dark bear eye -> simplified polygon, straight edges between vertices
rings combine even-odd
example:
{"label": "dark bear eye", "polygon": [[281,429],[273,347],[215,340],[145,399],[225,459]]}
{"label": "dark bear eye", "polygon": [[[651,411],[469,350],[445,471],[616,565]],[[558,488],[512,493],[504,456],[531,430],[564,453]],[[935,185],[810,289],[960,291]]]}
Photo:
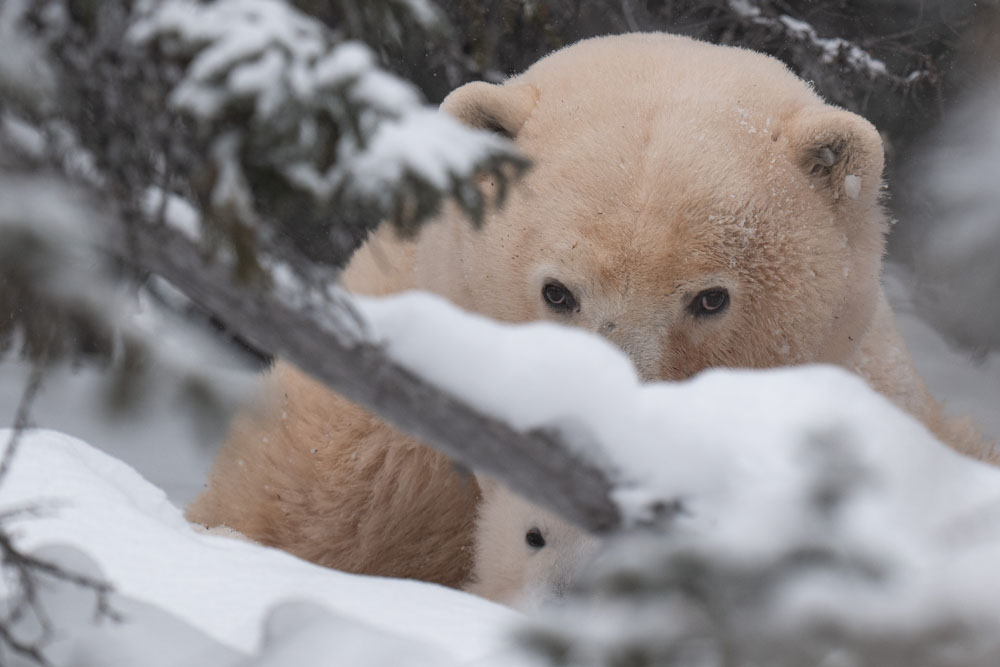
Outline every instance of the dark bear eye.
{"label": "dark bear eye", "polygon": [[579,309],[578,303],[572,293],[563,285],[559,281],[551,280],[544,285],[542,292],[542,296],[546,303],[554,310],[561,312],[570,312]]}
{"label": "dark bear eye", "polygon": [[541,532],[538,528],[531,528],[526,535],[526,543],[534,549],[539,549],[545,546],[546,542]]}
{"label": "dark bear eye", "polygon": [[729,303],[729,295],[727,290],[723,288],[714,288],[700,292],[689,305],[689,311],[696,316],[714,315],[720,313],[726,309]]}

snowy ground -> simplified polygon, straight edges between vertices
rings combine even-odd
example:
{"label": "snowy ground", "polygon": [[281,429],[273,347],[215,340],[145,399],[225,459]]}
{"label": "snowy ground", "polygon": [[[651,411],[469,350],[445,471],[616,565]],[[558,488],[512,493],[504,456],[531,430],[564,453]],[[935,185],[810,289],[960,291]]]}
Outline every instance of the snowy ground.
{"label": "snowy ground", "polygon": [[[46,516],[17,523],[21,546],[29,551],[44,545],[43,557],[109,579],[118,590],[110,604],[126,621],[90,626],[95,600],[74,586],[65,584],[47,592],[48,608],[62,630],[45,652],[56,664],[90,664],[108,667],[139,665],[200,665],[221,667],[260,650],[259,664],[322,664],[333,649],[344,664],[364,664],[346,657],[363,651],[370,660],[383,653],[388,666],[401,655],[408,655],[407,664],[428,665],[468,664],[506,650],[506,633],[517,616],[506,608],[444,587],[416,582],[350,575],[314,566],[282,552],[229,538],[196,533],[166,496],[127,465],[75,439],[53,432],[32,432],[0,492],[0,506],[11,507],[50,498],[54,506]],[[91,662],[71,662],[67,659],[89,654]],[[83,548],[89,558],[67,547],[54,548],[52,544]],[[6,442],[10,432],[0,429],[0,440]],[[21,631],[30,637],[30,622]]]}

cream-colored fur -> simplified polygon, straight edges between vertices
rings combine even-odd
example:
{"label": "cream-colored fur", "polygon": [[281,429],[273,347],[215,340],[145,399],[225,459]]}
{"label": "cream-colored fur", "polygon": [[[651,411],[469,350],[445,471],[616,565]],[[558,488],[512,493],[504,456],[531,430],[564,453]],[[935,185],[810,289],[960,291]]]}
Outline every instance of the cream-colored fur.
{"label": "cream-colored fur", "polygon": [[[475,560],[472,578],[466,588],[469,592],[528,611],[561,596],[582,568],[599,549],[599,541],[555,514],[526,500],[490,478],[477,476],[482,494],[476,531]],[[529,531],[535,531],[544,538],[545,545],[540,547],[529,545],[527,538]]]}
{"label": "cream-colored fur", "polygon": [[[446,208],[413,243],[401,241],[382,229],[354,258],[343,279],[349,288],[375,295],[415,286],[442,294],[465,308],[507,321],[549,319],[595,331],[621,346],[646,379],[682,379],[710,366],[768,367],[815,362],[834,363],[856,371],[954,447],[975,456],[991,456],[969,426],[948,419],[912,367],[879,282],[887,221],[879,202],[883,157],[879,134],[865,119],[828,105],[776,60],[756,53],[657,33],[591,39],[557,52],[500,86],[474,82],[453,92],[441,107],[465,122],[508,134],[535,165],[478,231],[454,208]],[[188,510],[192,521],[231,526],[255,540],[281,547],[322,564],[353,571],[421,578],[456,586],[468,579],[477,487],[440,456],[320,386],[281,361],[267,378],[263,404],[238,418],[216,464],[207,490]],[[701,291],[728,289],[729,307],[719,314],[694,316],[689,307]],[[574,294],[579,307],[557,313],[541,297],[545,284],[557,280]]]}

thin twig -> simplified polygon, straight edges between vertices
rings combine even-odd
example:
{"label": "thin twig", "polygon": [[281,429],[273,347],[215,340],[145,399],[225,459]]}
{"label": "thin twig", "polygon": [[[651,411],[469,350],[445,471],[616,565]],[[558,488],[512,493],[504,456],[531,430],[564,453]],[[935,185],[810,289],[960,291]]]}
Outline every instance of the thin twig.
{"label": "thin twig", "polygon": [[[58,565],[24,553],[17,548],[7,526],[11,520],[27,517],[38,517],[51,508],[37,505],[9,507],[0,512],[0,563],[4,571],[12,571],[19,590],[10,603],[9,611],[0,621],[0,645],[5,645],[12,651],[45,667],[52,665],[41,651],[52,632],[51,623],[40,603],[37,593],[37,577],[42,574],[70,584],[93,590],[97,597],[95,616],[121,620],[120,616],[111,606],[109,600],[112,589],[110,583],[82,574],[67,570]],[[45,366],[45,354],[33,364],[17,409],[12,432],[0,462],[0,486],[10,470],[25,431],[30,427],[32,406],[41,389]],[[32,612],[42,628],[41,637],[29,642],[21,640],[14,635],[12,628],[27,612]]]}
{"label": "thin twig", "polygon": [[[142,225],[138,236],[144,269],[160,275],[259,349],[291,361],[334,390],[462,464],[501,478],[514,490],[550,508],[581,527],[600,534],[621,528],[623,518],[611,495],[615,484],[609,473],[575,455],[573,450],[558,434],[542,432],[519,433],[500,420],[481,413],[458,397],[448,394],[392,361],[380,347],[356,336],[331,329],[331,321],[350,319],[341,302],[327,304],[328,310],[314,311],[310,305],[293,305],[276,294],[235,284],[232,266],[220,261],[206,262],[195,245],[171,229]],[[108,219],[104,234],[97,235],[110,253],[128,261],[128,253],[119,227]]]}
{"label": "thin twig", "polygon": [[[95,618],[107,618],[119,623],[123,617],[111,606],[110,599],[113,589],[110,583],[93,577],[66,569],[56,564],[25,553],[18,549],[11,534],[6,528],[4,521],[0,521],[0,561],[5,571],[12,571],[17,587],[17,594],[9,604],[9,611],[0,621],[0,644],[5,644],[13,651],[46,666],[50,664],[42,653],[42,648],[52,635],[52,624],[38,597],[38,577],[42,575],[80,587],[92,590],[96,595]],[[29,612],[35,617],[42,629],[41,636],[30,642],[19,640],[12,631],[13,626]],[[41,508],[22,507],[5,513],[4,519],[9,519],[14,516],[37,515]]]}
{"label": "thin twig", "polygon": [[44,359],[34,362],[18,406],[12,432],[8,440],[7,446],[0,461],[0,485],[9,471],[12,462],[20,443],[23,432],[30,424],[30,411],[36,397],[41,388],[44,371]]}

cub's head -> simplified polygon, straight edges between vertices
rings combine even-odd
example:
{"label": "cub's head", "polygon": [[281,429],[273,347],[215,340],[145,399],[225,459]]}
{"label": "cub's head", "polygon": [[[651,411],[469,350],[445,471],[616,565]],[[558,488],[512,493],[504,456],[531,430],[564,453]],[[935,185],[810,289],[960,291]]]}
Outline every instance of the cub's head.
{"label": "cub's head", "polygon": [[776,60],[756,53],[659,33],[590,39],[558,52],[500,86],[474,82],[453,92],[441,107],[466,123],[508,135],[535,165],[478,231],[452,211],[427,227],[418,243],[417,286],[443,294],[465,308],[508,321],[550,319],[599,332],[628,352],[645,379],[679,379],[711,366],[766,367],[818,361],[849,364],[869,324],[877,300],[886,221],[878,202],[884,153],[878,133],[865,119],[828,105]]}
{"label": "cub's head", "polygon": [[531,609],[561,596],[581,568],[597,552],[599,541],[552,513],[522,498],[490,478],[479,476],[478,480],[482,493],[477,522],[473,577],[466,590],[481,596],[525,610]]}

